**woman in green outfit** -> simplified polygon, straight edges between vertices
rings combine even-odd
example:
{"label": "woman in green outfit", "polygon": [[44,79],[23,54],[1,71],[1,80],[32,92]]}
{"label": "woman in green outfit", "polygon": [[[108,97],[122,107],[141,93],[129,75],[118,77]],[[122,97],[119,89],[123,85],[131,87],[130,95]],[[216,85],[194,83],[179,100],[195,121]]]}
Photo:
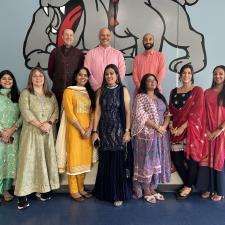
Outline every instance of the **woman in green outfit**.
{"label": "woman in green outfit", "polygon": [[[19,138],[18,129],[21,124],[21,120],[19,110],[18,102],[19,96],[19,92],[15,78],[13,74],[9,70],[5,70],[0,73],[0,133],[0,195],[5,201],[9,201],[13,199],[13,197],[8,191],[11,187],[14,179],[16,175],[17,153],[18,149],[18,142]],[[1,197],[0,200],[1,203]]]}
{"label": "woman in green outfit", "polygon": [[59,189],[59,179],[56,159],[55,146],[55,124],[58,118],[58,105],[54,94],[50,92],[47,84],[47,80],[43,70],[38,67],[36,67],[31,70],[28,80],[27,88],[22,91],[19,100],[19,106],[23,120],[23,122],[20,139],[17,175],[15,189],[15,195],[18,196],[18,209],[22,209],[29,206],[27,195],[32,193],[36,193],[36,195],[40,200],[45,201],[51,199],[51,190]]}

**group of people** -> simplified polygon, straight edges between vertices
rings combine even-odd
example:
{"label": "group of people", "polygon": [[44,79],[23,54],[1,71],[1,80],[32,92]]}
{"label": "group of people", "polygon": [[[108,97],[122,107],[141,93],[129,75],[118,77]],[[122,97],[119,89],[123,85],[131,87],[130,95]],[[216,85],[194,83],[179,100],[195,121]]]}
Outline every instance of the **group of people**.
{"label": "group of people", "polygon": [[[170,182],[171,168],[175,168],[183,181],[183,187],[176,192],[176,199],[184,199],[189,197],[193,190],[194,185],[202,194],[202,198],[210,198],[214,201],[220,201],[225,193],[225,172],[224,168],[225,144],[225,66],[217,66],[213,71],[213,77],[212,86],[204,92],[201,87],[194,86],[194,71],[190,64],[185,65],[181,68],[179,77],[181,86],[172,90],[170,96],[169,105],[161,92],[161,82],[165,74],[165,60],[163,54],[154,50],[154,36],[148,33],[144,35],[143,40],[145,52],[135,57],[133,68],[133,76],[135,85],[134,104],[131,111],[129,90],[123,85],[126,67],[122,53],[110,46],[111,35],[109,28],[102,28],[99,33],[100,45],[90,51],[85,55],[73,46],[74,34],[72,30],[66,29],[63,34],[64,45],[53,50],[50,55],[48,73],[53,85],[50,92],[46,75],[42,69],[37,66],[30,71],[26,88],[20,94],[14,76],[9,70],[3,70],[0,75],[0,194],[6,202],[14,198],[9,192],[15,180],[15,189],[14,193],[18,198],[18,209],[23,209],[28,207],[30,203],[28,196],[33,193],[42,201],[50,200],[52,196],[52,191],[60,188],[59,173],[67,172],[70,196],[75,200],[81,202],[93,196],[99,199],[111,202],[116,206],[121,206],[126,199],[143,197],[148,203],[154,203],[165,199],[162,193],[157,192],[158,183]],[[91,194],[84,189],[85,174],[91,170],[93,162],[93,148],[98,148],[98,169],[95,185]]]}

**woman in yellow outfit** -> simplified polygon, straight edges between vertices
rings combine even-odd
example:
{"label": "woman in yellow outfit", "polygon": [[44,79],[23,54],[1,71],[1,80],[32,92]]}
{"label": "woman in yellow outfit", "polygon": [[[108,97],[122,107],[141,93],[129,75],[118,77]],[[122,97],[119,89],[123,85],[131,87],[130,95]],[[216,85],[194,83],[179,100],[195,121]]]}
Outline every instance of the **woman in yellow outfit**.
{"label": "woman in yellow outfit", "polygon": [[93,124],[93,119],[92,112],[94,109],[95,99],[95,95],[93,90],[92,90],[88,80],[90,75],[89,69],[82,67],[75,75],[75,86],[70,86],[65,89],[63,96],[63,105],[65,113],[66,119],[66,140],[67,162],[67,169],[68,181],[70,192],[72,198],[78,201],[82,201],[86,198],[90,198],[92,195],[84,190],[84,184],[85,174],[91,170],[92,156],[92,145],[90,137],[91,135]]}

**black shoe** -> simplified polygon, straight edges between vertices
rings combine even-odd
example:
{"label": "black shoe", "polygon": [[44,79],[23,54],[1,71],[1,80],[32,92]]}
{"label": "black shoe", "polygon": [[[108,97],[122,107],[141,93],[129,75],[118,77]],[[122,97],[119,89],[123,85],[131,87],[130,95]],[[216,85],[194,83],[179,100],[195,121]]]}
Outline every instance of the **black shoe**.
{"label": "black shoe", "polygon": [[18,197],[18,201],[17,205],[18,209],[24,209],[30,206],[28,200],[26,196],[22,196],[24,197]]}
{"label": "black shoe", "polygon": [[48,193],[36,193],[36,197],[40,199],[42,201],[46,201],[51,199],[52,198],[50,192],[46,192]]}

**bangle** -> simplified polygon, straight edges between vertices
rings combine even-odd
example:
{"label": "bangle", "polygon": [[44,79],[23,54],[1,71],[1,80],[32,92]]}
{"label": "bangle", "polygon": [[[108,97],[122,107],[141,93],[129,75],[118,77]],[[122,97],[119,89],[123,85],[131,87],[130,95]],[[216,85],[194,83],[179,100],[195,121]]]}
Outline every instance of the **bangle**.
{"label": "bangle", "polygon": [[131,132],[131,129],[127,129],[126,127],[125,132]]}
{"label": "bangle", "polygon": [[95,134],[94,133],[98,134],[98,131],[96,130],[92,130],[91,134]]}

